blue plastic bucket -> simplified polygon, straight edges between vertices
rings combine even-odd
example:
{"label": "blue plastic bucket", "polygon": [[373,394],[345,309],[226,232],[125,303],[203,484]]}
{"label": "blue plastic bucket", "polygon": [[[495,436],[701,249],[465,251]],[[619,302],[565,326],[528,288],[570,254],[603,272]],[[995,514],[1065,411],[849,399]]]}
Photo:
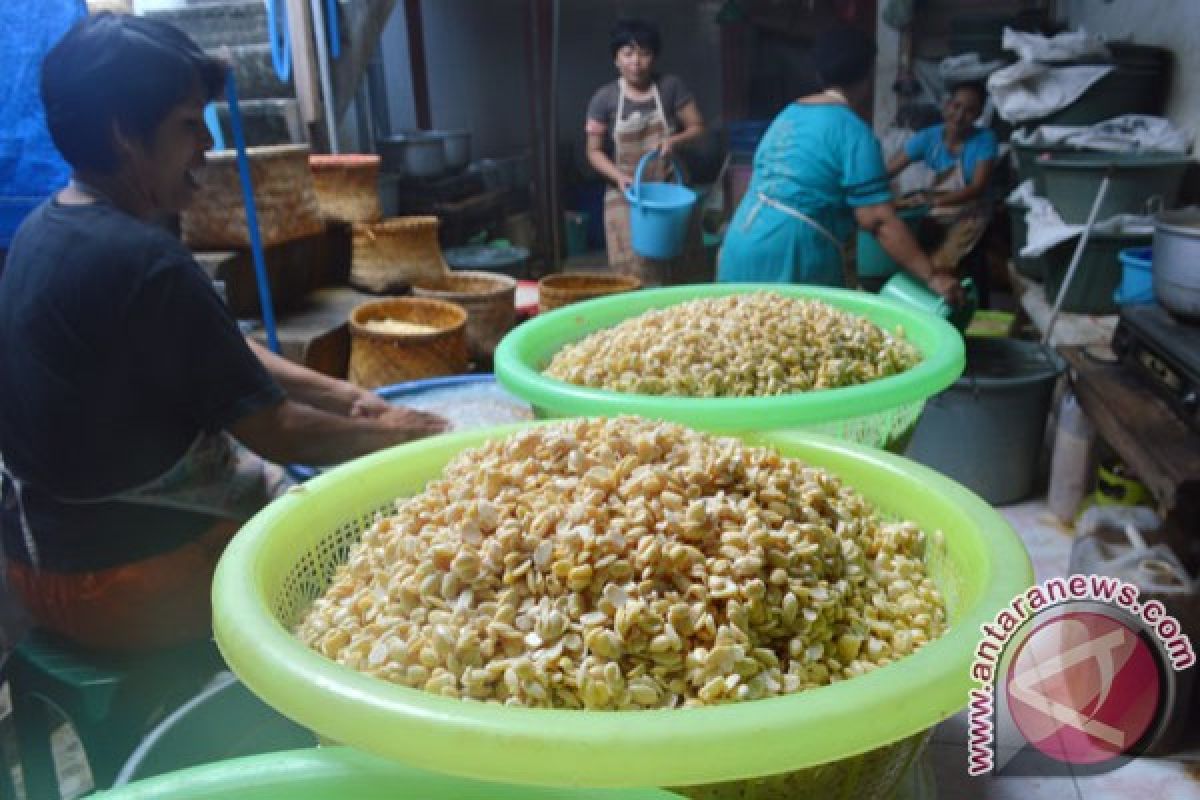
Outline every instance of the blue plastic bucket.
{"label": "blue plastic bucket", "polygon": [[682,251],[692,211],[697,199],[697,193],[681,185],[677,164],[675,171],[677,183],[643,182],[642,177],[644,169],[649,160],[658,154],[652,150],[639,161],[633,184],[625,193],[631,208],[631,243],[635,252],[646,258],[669,259],[678,256]]}
{"label": "blue plastic bucket", "polygon": [[1118,257],[1123,269],[1120,283],[1114,293],[1114,300],[1118,305],[1154,303],[1155,299],[1152,277],[1152,248],[1148,247],[1125,248],[1119,252]]}

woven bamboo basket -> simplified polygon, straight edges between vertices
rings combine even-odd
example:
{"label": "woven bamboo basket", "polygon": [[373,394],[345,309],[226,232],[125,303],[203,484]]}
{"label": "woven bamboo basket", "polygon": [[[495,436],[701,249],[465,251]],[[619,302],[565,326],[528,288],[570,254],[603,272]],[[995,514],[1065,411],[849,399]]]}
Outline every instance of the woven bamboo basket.
{"label": "woven bamboo basket", "polygon": [[[320,217],[312,175],[308,166],[308,145],[272,145],[247,149],[262,244],[266,247],[321,232],[325,226]],[[244,249],[251,246],[235,150],[207,152],[204,167],[198,171],[199,188],[191,204],[182,214],[181,224],[183,240],[191,247],[200,250]]]}
{"label": "woven bamboo basket", "polygon": [[[425,378],[458,374],[466,371],[468,363],[466,330],[467,312],[455,304],[433,299],[405,297],[370,301],[355,308],[350,315],[351,349],[348,371],[349,381],[363,387],[371,388]],[[364,326],[370,321],[389,319],[435,327],[435,331],[427,333],[383,333],[372,331]]]}
{"label": "woven bamboo basket", "polygon": [[516,280],[506,275],[479,271],[451,271],[435,286],[413,286],[413,294],[418,297],[427,297],[455,303],[467,311],[467,336],[469,352],[473,359],[490,359],[500,339],[515,323],[515,304]]}
{"label": "woven bamboo basket", "polygon": [[601,296],[635,290],[641,288],[641,281],[635,277],[603,273],[581,273],[561,273],[546,276],[540,279],[538,304],[541,311],[548,311],[568,304]]}
{"label": "woven bamboo basket", "polygon": [[379,191],[380,156],[372,154],[314,155],[308,157],[321,216],[326,218],[350,223],[379,221],[382,216]]}
{"label": "woven bamboo basket", "polygon": [[353,228],[353,253],[350,283],[359,288],[374,292],[384,292],[390,286],[397,284],[437,286],[450,271],[444,260],[438,239],[439,219],[433,215],[390,218],[371,223],[354,223]]}

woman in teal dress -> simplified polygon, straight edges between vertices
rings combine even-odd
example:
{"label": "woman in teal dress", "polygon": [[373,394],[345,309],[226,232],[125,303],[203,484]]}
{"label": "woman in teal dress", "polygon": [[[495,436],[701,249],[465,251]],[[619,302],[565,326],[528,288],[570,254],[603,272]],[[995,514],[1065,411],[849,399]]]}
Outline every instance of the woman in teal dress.
{"label": "woman in teal dress", "polygon": [[718,267],[718,281],[797,283],[843,286],[853,279],[853,266],[845,258],[845,245],[857,225],[875,234],[881,246],[901,265],[937,293],[957,303],[961,289],[952,271],[937,271],[895,212],[880,146],[869,127],[853,109],[868,101],[876,48],[866,35],[853,28],[837,28],[820,37],[812,52],[824,90],[797,100],[780,113],[768,128],[756,152],[750,184],[728,228]]}

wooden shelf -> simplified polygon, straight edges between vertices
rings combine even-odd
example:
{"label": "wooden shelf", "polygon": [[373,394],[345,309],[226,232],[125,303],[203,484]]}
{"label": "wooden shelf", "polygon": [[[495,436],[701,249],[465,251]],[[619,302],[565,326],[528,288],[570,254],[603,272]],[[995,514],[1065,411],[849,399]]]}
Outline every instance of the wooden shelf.
{"label": "wooden shelf", "polygon": [[1168,405],[1137,376],[1119,365],[1100,362],[1088,355],[1083,347],[1060,347],[1059,351],[1068,363],[1071,381],[1081,406],[1102,437],[1121,457],[1151,491],[1164,512],[1177,511],[1192,520],[1200,510],[1200,435],[1188,427]]}

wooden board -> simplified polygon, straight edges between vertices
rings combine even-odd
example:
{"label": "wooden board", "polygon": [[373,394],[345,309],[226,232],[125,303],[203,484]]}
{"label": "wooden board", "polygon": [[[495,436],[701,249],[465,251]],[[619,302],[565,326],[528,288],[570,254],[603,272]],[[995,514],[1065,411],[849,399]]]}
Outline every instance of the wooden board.
{"label": "wooden board", "polygon": [[1101,435],[1151,491],[1165,511],[1175,510],[1179,506],[1197,507],[1200,496],[1200,436],[1186,426],[1166,403],[1161,399],[1137,376],[1119,365],[1102,363],[1092,358],[1080,347],[1062,347],[1058,350],[1068,362],[1072,384],[1082,407]]}

